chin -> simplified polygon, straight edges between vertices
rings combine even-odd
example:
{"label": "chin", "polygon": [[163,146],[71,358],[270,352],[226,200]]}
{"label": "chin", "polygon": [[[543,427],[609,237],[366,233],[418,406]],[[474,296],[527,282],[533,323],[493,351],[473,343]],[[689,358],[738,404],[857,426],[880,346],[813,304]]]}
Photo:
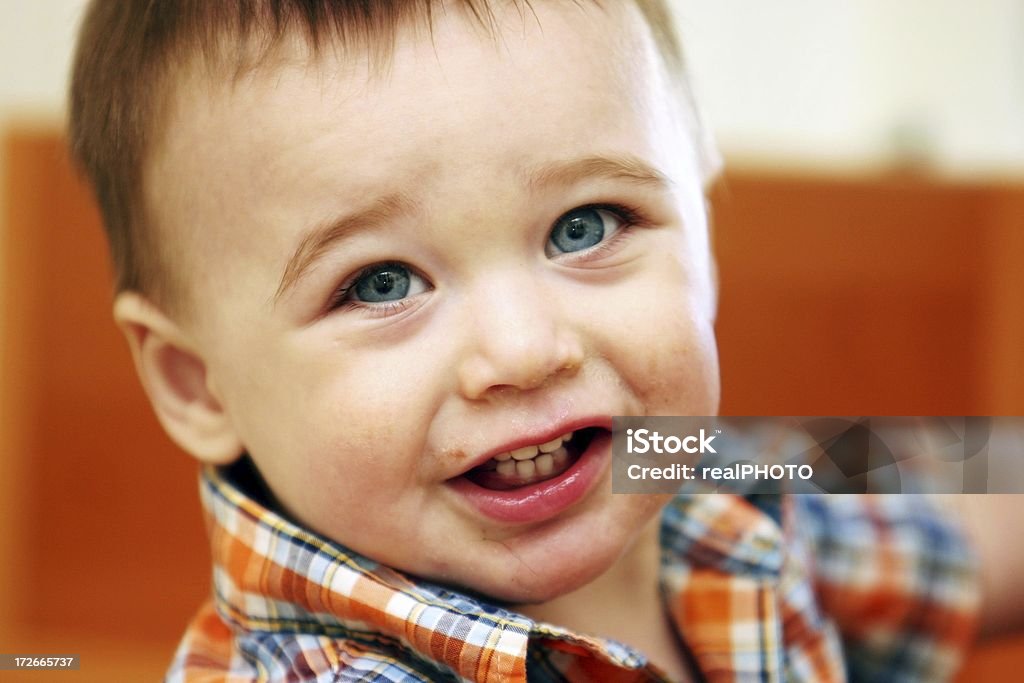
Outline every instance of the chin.
{"label": "chin", "polygon": [[618,546],[598,548],[591,542],[589,548],[568,548],[563,552],[551,554],[542,561],[529,562],[527,558],[519,556],[507,563],[497,575],[502,576],[502,580],[474,581],[469,584],[473,590],[499,602],[520,605],[536,605],[546,603],[578,590],[601,576],[613,566],[622,553],[624,547]]}
{"label": "chin", "polygon": [[489,600],[512,605],[536,605],[546,603],[579,590],[608,572],[633,549],[644,528],[655,519],[670,495],[617,497],[607,491],[594,505],[574,518],[542,526],[529,532],[501,539],[491,539],[485,544],[465,549],[464,557],[476,560],[468,563],[447,555],[427,571],[427,577]]}

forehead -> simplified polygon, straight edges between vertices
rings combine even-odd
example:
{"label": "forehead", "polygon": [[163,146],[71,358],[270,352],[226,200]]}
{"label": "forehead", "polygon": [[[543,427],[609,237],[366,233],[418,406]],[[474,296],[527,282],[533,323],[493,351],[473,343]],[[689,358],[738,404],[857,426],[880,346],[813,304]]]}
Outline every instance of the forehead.
{"label": "forehead", "polygon": [[251,255],[269,269],[276,269],[310,226],[367,197],[399,192],[471,211],[498,200],[533,167],[596,153],[638,153],[669,176],[693,151],[670,147],[661,135],[685,126],[649,30],[633,3],[536,3],[533,12],[510,8],[497,14],[493,34],[452,7],[436,18],[431,29],[412,24],[400,28],[392,57],[384,66],[372,64],[367,53],[324,48],[315,58],[302,40],[286,41],[272,57],[237,79],[214,77],[198,68],[179,80],[163,137],[150,162],[145,191],[158,227],[180,241],[191,284],[223,286],[230,265],[222,258],[203,260],[209,254]]}

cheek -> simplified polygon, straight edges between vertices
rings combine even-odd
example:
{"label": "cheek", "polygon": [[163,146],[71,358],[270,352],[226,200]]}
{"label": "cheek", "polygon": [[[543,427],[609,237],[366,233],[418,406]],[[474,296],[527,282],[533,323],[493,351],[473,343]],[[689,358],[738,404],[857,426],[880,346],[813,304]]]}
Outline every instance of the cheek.
{"label": "cheek", "polygon": [[[282,362],[266,370],[263,385],[249,387],[250,396],[266,398],[249,401],[244,420],[244,442],[280,501],[295,515],[318,530],[344,528],[343,515],[359,515],[368,508],[394,508],[430,471],[423,455],[431,401],[437,400],[427,388],[436,384],[438,378],[425,376],[432,370],[429,364],[412,362],[411,353],[400,349],[372,357],[360,352],[333,353],[305,348],[281,355]],[[300,387],[300,391],[287,391],[286,387]]]}
{"label": "cheek", "polygon": [[650,362],[648,371],[652,373],[652,392],[647,403],[650,414],[689,415],[717,415],[719,405],[720,381],[717,350],[711,321],[701,318],[692,318],[684,315],[675,320],[664,333],[666,339],[674,339],[675,343],[667,344],[659,358]]}
{"label": "cheek", "polygon": [[[615,321],[605,327],[601,338],[605,356],[621,379],[640,400],[648,414],[711,415],[717,414],[719,394],[718,360],[712,320],[708,305],[709,283],[700,270],[687,261],[666,250],[664,256],[650,261],[632,282],[617,289],[602,315],[604,319]],[[615,315],[609,318],[608,310],[615,310]]]}
{"label": "cheek", "polygon": [[310,438],[318,464],[337,473],[339,478],[349,477],[362,480],[375,478],[386,479],[394,488],[415,479],[422,473],[422,454],[431,412],[430,404],[437,399],[428,388],[437,384],[437,379],[428,376],[429,364],[411,362],[412,353],[396,351],[364,359],[362,354],[354,354],[343,362],[322,366],[308,376],[306,386],[311,388],[304,403],[305,424],[298,424],[298,439]]}

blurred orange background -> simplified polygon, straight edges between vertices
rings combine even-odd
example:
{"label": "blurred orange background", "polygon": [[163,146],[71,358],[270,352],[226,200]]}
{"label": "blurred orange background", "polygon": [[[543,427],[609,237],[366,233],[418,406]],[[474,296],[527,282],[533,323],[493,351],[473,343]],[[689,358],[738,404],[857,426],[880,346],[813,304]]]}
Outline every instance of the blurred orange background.
{"label": "blurred orange background", "polygon": [[[1017,0],[862,0],[856,3],[726,0],[674,1],[695,89],[730,169],[712,193],[721,284],[719,332],[725,414],[1024,414],[1024,87],[1024,4]],[[81,671],[51,675],[0,673],[0,680],[159,681],[191,614],[209,592],[209,563],[193,463],[163,436],[135,378],[127,349],[110,317],[110,272],[96,210],[67,163],[59,131],[68,63],[84,0],[10,1],[0,7],[0,653],[82,654]],[[1024,637],[984,643],[974,651],[960,682],[1016,680],[1024,668]]]}
{"label": "blurred orange background", "polygon": [[[4,137],[7,240],[0,269],[3,350],[0,388],[0,652],[82,654],[82,669],[54,680],[98,681],[159,679],[190,616],[209,591],[208,555],[197,496],[194,464],[167,441],[148,407],[110,313],[110,278],[102,232],[92,202],[68,166],[58,131],[16,127]],[[713,195],[721,288],[719,330],[724,414],[1024,414],[1024,268],[1024,184],[940,181],[913,174],[822,176],[734,171],[715,187]],[[1024,641],[1009,639],[978,648],[961,680],[1005,680],[1024,666]]]}

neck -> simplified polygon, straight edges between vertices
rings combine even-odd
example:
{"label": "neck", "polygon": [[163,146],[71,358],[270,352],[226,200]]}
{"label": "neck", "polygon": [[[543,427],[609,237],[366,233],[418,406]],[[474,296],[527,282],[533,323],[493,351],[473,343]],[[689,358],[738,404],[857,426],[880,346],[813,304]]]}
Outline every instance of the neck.
{"label": "neck", "polygon": [[548,622],[581,633],[607,637],[629,645],[643,653],[674,681],[690,681],[689,669],[681,650],[678,637],[662,603],[659,581],[660,566],[659,515],[646,525],[634,543],[609,570],[592,582],[574,591],[542,604],[522,606],[518,610],[534,620]]}
{"label": "neck", "polygon": [[584,633],[609,637],[647,652],[647,637],[653,625],[665,623],[659,588],[660,549],[659,544],[659,519],[656,515],[644,528],[632,546],[602,575],[583,587],[542,604],[519,606],[515,609],[535,620],[547,622]]}

